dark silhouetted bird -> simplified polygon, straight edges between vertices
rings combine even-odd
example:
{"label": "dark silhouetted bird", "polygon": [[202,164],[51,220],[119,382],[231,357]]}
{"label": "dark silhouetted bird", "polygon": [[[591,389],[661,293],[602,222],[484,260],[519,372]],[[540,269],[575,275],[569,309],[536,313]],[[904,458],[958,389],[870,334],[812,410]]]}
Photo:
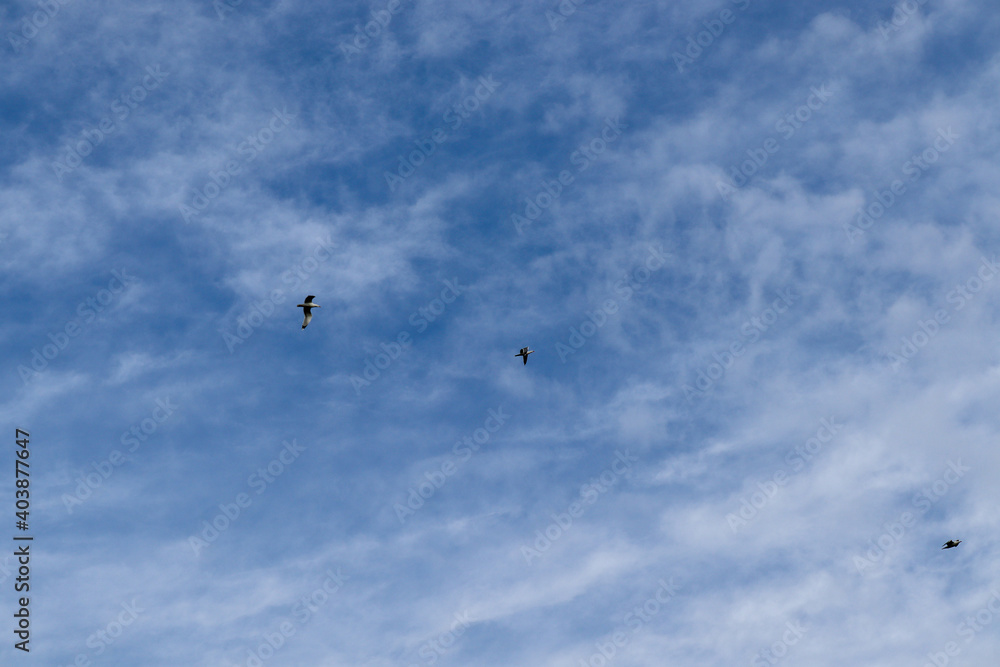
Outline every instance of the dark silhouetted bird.
{"label": "dark silhouetted bird", "polygon": [[943,545],[942,549],[948,549],[956,547],[963,541],[961,540],[950,540]]}
{"label": "dark silhouetted bird", "polygon": [[302,329],[305,329],[312,319],[312,308],[317,308],[322,307],[313,303],[314,295],[310,295],[305,298],[305,303],[299,304],[296,306],[304,309],[304,318],[302,326]]}
{"label": "dark silhouetted bird", "polygon": [[529,351],[528,347],[523,347],[516,356],[523,357],[523,364],[526,365],[529,353],[530,354],[534,352],[530,350]]}

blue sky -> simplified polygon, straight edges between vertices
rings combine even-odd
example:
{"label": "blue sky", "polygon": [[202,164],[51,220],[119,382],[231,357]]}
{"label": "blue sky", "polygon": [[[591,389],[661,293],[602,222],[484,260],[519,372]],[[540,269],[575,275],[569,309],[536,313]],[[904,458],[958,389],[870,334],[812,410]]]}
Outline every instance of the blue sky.
{"label": "blue sky", "polygon": [[[14,0],[1,6],[0,197],[5,425],[31,432],[33,562],[31,655],[0,645],[4,663],[163,666],[695,665],[989,664],[1000,652],[1000,542],[997,537],[1000,267],[997,13],[986,0],[816,3],[388,0],[334,3],[268,0],[130,3]],[[3,608],[13,614],[12,558],[0,558]],[[304,332],[297,304],[310,293],[321,306]],[[13,508],[13,473],[0,478],[0,496]],[[513,355],[526,344],[535,351],[526,367]]]}

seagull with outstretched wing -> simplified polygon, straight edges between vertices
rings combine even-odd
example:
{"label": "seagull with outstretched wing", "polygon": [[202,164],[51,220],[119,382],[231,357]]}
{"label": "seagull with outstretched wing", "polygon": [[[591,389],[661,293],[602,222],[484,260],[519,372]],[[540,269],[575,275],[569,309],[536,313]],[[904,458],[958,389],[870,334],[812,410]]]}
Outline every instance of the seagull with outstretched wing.
{"label": "seagull with outstretched wing", "polygon": [[523,357],[523,365],[526,365],[528,359],[528,355],[534,352],[528,349],[528,347],[523,347],[516,356]]}
{"label": "seagull with outstretched wing", "polygon": [[952,539],[954,540],[950,540],[943,545],[942,549],[948,549],[956,547],[963,541],[961,540],[956,540]]}
{"label": "seagull with outstretched wing", "polygon": [[305,329],[312,319],[312,308],[317,308],[322,307],[313,303],[314,295],[308,295],[303,303],[296,306],[303,308],[304,316],[302,327],[302,329]]}

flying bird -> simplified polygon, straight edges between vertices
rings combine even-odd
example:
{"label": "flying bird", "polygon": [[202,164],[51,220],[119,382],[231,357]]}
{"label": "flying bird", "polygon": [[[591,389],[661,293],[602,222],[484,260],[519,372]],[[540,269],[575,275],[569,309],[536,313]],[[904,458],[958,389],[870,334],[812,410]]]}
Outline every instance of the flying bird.
{"label": "flying bird", "polygon": [[528,355],[534,351],[529,350],[528,347],[523,347],[516,356],[523,357],[523,364],[526,365],[528,359]]}
{"label": "flying bird", "polygon": [[942,549],[948,549],[956,547],[963,541],[961,540],[950,540],[943,545]]}
{"label": "flying bird", "polygon": [[304,316],[302,327],[302,329],[305,329],[312,319],[312,308],[317,308],[322,307],[313,303],[314,295],[310,295],[305,298],[305,303],[299,304],[296,306],[303,308]]}

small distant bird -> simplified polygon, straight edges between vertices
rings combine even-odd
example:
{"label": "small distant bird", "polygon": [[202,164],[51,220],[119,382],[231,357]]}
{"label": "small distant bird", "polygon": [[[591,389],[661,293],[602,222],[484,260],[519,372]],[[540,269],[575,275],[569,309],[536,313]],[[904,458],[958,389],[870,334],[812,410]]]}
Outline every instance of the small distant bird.
{"label": "small distant bird", "polygon": [[520,349],[519,353],[514,356],[518,356],[523,357],[523,364],[526,365],[528,358],[529,353],[530,354],[534,352],[528,349],[528,347],[525,347]]}
{"label": "small distant bird", "polygon": [[961,540],[950,540],[943,545],[942,549],[948,549],[956,547],[963,541]]}
{"label": "small distant bird", "polygon": [[302,326],[302,329],[305,329],[312,319],[312,308],[317,308],[322,307],[313,303],[314,295],[310,295],[305,298],[305,303],[299,304],[296,306],[304,309],[304,318]]}

